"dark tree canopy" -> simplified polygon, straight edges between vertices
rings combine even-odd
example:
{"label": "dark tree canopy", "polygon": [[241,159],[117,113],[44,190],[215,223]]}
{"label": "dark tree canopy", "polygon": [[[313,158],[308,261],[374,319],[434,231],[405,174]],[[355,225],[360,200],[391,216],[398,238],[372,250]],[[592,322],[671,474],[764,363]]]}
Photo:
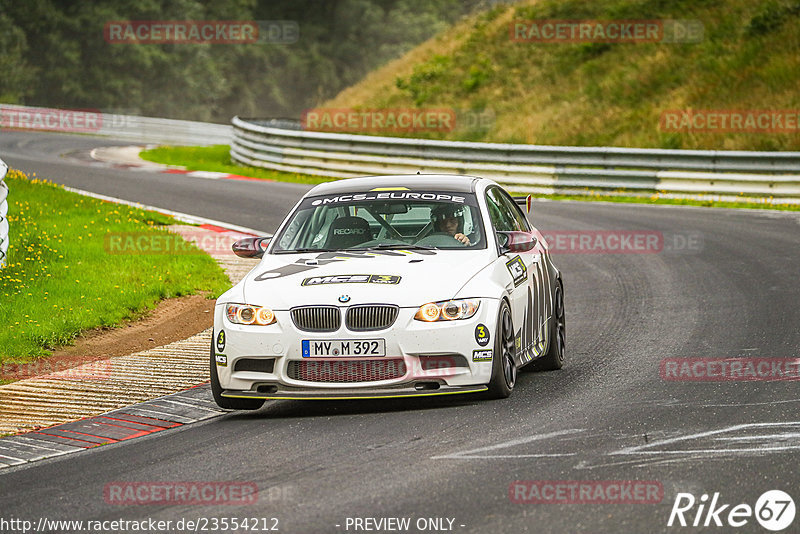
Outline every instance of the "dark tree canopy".
{"label": "dark tree canopy", "polygon": [[[437,0],[143,0],[100,0],[89,2],[74,0],[0,0],[0,102],[72,108],[88,108],[152,116],[226,122],[234,115],[294,117],[359,80],[371,70],[400,55],[480,5],[481,1]],[[295,44],[109,44],[103,36],[106,22],[130,20],[295,20],[301,36]]]}

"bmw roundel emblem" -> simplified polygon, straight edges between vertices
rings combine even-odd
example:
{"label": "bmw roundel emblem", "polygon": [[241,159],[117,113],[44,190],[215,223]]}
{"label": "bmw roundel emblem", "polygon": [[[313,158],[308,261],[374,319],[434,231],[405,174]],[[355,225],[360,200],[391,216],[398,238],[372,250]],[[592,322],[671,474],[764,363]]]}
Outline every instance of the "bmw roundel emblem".
{"label": "bmw roundel emblem", "polygon": [[346,303],[350,301],[350,296],[345,294],[346,295],[342,295],[338,298],[339,302],[344,303]]}

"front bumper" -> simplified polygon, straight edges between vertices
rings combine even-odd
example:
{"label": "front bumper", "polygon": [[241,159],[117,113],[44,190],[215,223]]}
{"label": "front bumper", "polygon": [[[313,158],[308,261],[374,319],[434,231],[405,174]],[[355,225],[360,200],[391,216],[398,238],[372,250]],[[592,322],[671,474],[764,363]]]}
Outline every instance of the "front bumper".
{"label": "front bumper", "polygon": [[[491,352],[493,347],[499,299],[483,299],[476,315],[467,320],[428,323],[415,320],[416,308],[401,308],[394,324],[388,329],[364,332],[351,332],[343,324],[336,332],[316,333],[296,329],[288,311],[275,311],[277,322],[267,326],[231,324],[224,315],[224,303],[218,303],[215,310],[214,341],[223,329],[225,344],[221,351],[215,346],[217,372],[224,397],[271,399],[335,399],[390,398],[483,392],[491,379],[492,367]],[[358,358],[316,358],[302,357],[302,341],[358,340],[381,339],[385,340],[386,355],[382,357]],[[338,381],[342,373],[298,373],[297,368],[309,366],[337,368],[346,366],[371,368],[391,361],[398,362],[400,370],[388,378],[372,380],[369,373],[355,380]],[[479,326],[485,337],[475,335]],[[258,368],[261,362],[270,364]]]}

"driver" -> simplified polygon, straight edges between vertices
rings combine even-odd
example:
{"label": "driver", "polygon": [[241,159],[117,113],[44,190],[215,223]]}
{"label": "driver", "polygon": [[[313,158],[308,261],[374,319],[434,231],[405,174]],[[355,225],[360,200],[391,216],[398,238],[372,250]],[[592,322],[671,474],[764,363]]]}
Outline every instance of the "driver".
{"label": "driver", "polygon": [[444,204],[436,207],[431,211],[431,219],[435,232],[445,233],[452,236],[458,241],[467,246],[471,244],[469,239],[466,235],[462,233],[464,224],[463,215],[463,207]]}

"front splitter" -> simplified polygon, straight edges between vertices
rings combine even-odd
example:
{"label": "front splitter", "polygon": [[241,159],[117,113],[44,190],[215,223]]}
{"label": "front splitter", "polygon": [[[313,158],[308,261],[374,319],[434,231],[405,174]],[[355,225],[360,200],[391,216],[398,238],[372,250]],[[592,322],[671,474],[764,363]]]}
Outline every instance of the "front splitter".
{"label": "front splitter", "polygon": [[441,387],[437,389],[430,389],[418,390],[414,388],[380,389],[345,389],[332,391],[328,390],[314,390],[280,391],[269,393],[246,391],[238,391],[224,390],[221,395],[226,398],[277,400],[344,400],[397,398],[435,396],[476,393],[485,392],[488,388],[484,385],[478,386],[456,387]]}

